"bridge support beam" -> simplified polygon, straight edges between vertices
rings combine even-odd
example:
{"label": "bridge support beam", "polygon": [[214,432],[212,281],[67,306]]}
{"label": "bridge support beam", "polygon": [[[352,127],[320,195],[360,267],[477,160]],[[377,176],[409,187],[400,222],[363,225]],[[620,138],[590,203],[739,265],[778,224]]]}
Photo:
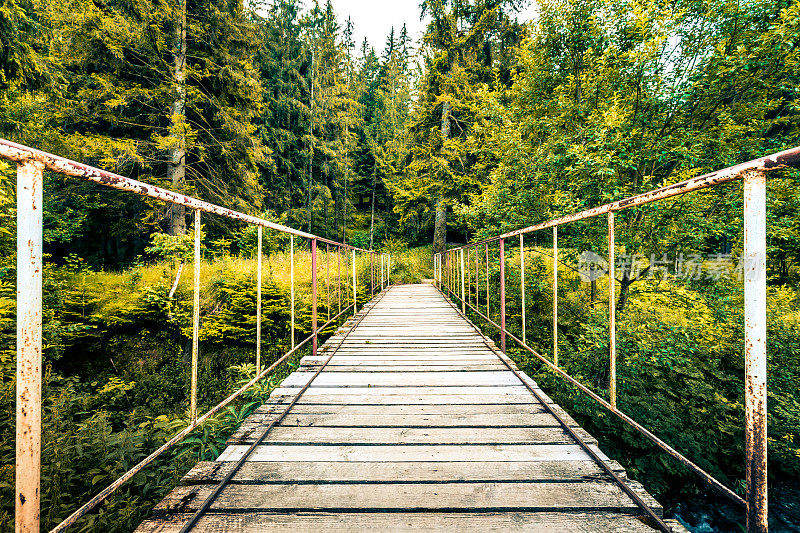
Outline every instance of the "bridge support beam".
{"label": "bridge support beam", "polygon": [[41,414],[42,344],[42,244],[43,164],[27,160],[17,166],[17,315],[16,420],[15,510],[15,523],[16,533],[38,533],[40,528]]}
{"label": "bridge support beam", "polygon": [[747,504],[747,532],[752,533],[764,533],[768,530],[767,501],[767,413],[766,280],[766,177],[762,171],[749,171],[744,174],[744,256],[745,368],[745,417]]}

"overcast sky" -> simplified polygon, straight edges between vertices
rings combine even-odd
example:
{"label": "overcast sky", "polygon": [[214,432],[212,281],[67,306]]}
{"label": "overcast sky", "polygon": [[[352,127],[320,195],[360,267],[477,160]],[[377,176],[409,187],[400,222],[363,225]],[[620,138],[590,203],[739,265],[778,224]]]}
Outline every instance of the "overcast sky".
{"label": "overcast sky", "polygon": [[[355,31],[354,40],[358,50],[365,36],[379,54],[383,51],[388,34],[393,25],[397,34],[405,22],[414,43],[421,36],[425,28],[426,22],[420,20],[420,11],[419,6],[422,0],[331,0],[342,27],[348,16],[353,20]],[[519,20],[530,20],[534,9],[530,7],[518,15]],[[320,4],[324,4],[324,0],[320,0]]]}

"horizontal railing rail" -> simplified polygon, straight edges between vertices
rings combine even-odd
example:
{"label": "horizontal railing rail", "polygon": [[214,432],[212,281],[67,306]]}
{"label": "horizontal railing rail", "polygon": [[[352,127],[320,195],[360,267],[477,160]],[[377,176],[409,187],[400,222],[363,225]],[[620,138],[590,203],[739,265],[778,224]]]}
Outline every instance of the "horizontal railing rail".
{"label": "horizontal railing rail", "polygon": [[[434,255],[435,284],[440,290],[461,303],[462,314],[469,308],[500,332],[501,351],[506,352],[506,338],[511,339],[551,369],[695,473],[712,488],[746,510],[748,532],[767,532],[767,380],[766,315],[766,174],[777,169],[800,165],[800,146],[618,201],[448,249]],[[613,213],[740,179],[744,181],[744,244],[743,259],[745,338],[745,443],[747,491],[744,499],[629,416],[617,408],[616,372],[615,226]],[[558,360],[558,226],[595,217],[606,214],[608,227],[609,331],[609,401],[604,399],[560,368]],[[525,264],[524,235],[552,227],[553,249],[553,357],[552,362],[528,345],[526,337]],[[505,240],[518,236],[520,249],[521,339],[509,331],[506,318]],[[499,243],[499,323],[490,317],[489,243]],[[479,248],[483,248],[485,271],[485,315],[480,309]],[[474,278],[470,272],[474,252]],[[475,305],[471,304],[473,279]],[[466,284],[470,284],[468,296]]]}
{"label": "horizontal railing rail", "polygon": [[[115,189],[186,207],[194,211],[194,260],[191,375],[189,397],[189,424],[161,446],[106,487],[54,528],[52,532],[64,531],[96,507],[138,473],[265,377],[299,350],[311,344],[312,356],[317,354],[319,333],[351,310],[356,314],[358,310],[358,276],[356,266],[357,251],[370,256],[370,296],[390,285],[391,256],[380,252],[380,279],[376,277],[376,252],[325,238],[220,206],[9,141],[0,138],[0,158],[17,163],[17,328],[15,521],[17,533],[39,533],[40,525],[42,331],[43,229],[43,174],[45,170],[82,179]],[[199,417],[197,411],[200,314],[201,212],[258,226],[255,377]],[[261,368],[261,339],[263,227],[290,235],[290,314],[291,348],[265,369]],[[297,342],[295,332],[295,237],[309,239],[311,260],[311,334]],[[325,242],[327,308],[327,322],[318,328],[318,245]],[[337,268],[336,279],[337,313],[331,318],[331,247],[335,249]],[[343,278],[352,286],[352,301],[346,294],[343,305]],[[352,267],[350,275],[346,272],[348,261]],[[342,262],[346,270],[342,278]]]}

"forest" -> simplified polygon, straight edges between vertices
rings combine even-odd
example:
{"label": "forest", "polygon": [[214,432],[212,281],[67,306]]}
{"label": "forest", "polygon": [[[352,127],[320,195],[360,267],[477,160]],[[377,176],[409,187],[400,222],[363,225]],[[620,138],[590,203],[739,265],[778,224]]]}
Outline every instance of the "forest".
{"label": "forest", "polygon": [[[433,253],[630,196],[800,144],[800,0],[539,0],[533,20],[519,19],[525,0],[421,0],[416,14],[428,24],[419,40],[403,26],[393,28],[383,43],[354,42],[354,23],[339,18],[333,0],[0,0],[0,137],[358,247],[393,253],[398,283],[430,279]],[[193,271],[191,212],[48,171],[44,191],[44,461],[42,475],[42,524],[49,529],[186,424]],[[618,273],[617,315],[619,407],[741,494],[744,490],[742,283],[735,270],[743,239],[741,183],[736,182],[619,213],[618,253],[630,259]],[[800,531],[800,171],[784,168],[768,176],[768,248],[770,523],[774,531]],[[255,228],[213,217],[203,218],[201,404],[211,406],[254,374]],[[637,479],[693,531],[743,531],[744,517],[686,471],[520,350],[509,353]],[[560,227],[559,346],[563,368],[602,395],[607,394],[608,306],[604,279],[587,281],[578,274],[582,253],[606,254],[606,225],[598,219]],[[296,359],[189,438],[78,524],[78,531],[131,531],[196,460],[215,458],[230,433],[297,363]],[[0,159],[0,530],[13,524],[16,237],[16,167]],[[289,241],[266,231],[263,340],[273,361],[288,348]],[[527,335],[536,349],[551,354],[552,268],[550,233],[526,236]],[[298,335],[310,331],[309,252],[298,247]],[[510,328],[520,329],[519,269],[507,271]],[[359,258],[359,305],[369,298],[369,262]],[[696,273],[678,272],[690,256]],[[519,264],[516,243],[506,261]]]}

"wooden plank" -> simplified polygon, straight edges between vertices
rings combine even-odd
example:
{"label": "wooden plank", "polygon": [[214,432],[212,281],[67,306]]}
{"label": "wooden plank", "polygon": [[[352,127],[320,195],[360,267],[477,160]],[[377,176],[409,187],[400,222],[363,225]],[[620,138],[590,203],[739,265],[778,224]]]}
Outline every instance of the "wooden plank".
{"label": "wooden plank", "polygon": [[[532,394],[523,395],[519,394],[511,395],[504,395],[492,393],[484,394],[412,394],[361,394],[357,393],[345,394],[328,394],[324,392],[316,391],[312,394],[303,394],[298,401],[298,405],[311,404],[345,405],[349,404],[370,405],[461,405],[465,406],[474,405],[496,404],[500,403],[522,405],[539,404]],[[287,400],[293,396],[292,389],[279,389],[271,397],[271,401]]]}
{"label": "wooden plank", "polygon": [[[318,387],[313,384],[304,392],[303,396],[308,397],[319,395],[346,395],[350,396],[359,395],[375,396],[396,395],[410,396],[415,395],[451,395],[455,394],[466,395],[496,395],[518,396],[535,399],[529,390],[522,386],[448,386],[430,387],[418,386],[396,387],[387,386],[359,387]],[[281,387],[275,388],[271,396],[295,396],[301,387]]]}
{"label": "wooden plank", "polygon": [[[375,364],[371,365],[330,365],[326,366],[324,371],[327,373],[335,373],[339,372],[343,373],[362,372],[368,373],[389,372],[413,372],[417,373],[426,372],[448,372],[448,373],[469,371],[476,372],[496,371],[506,368],[499,365],[484,364],[478,365],[404,365]],[[322,365],[301,365],[298,370],[302,372],[305,371],[316,371]]]}
{"label": "wooden plank", "polygon": [[[374,427],[281,426],[271,429],[263,444],[299,444],[310,442],[321,444],[392,444],[396,443],[411,444],[571,444],[575,441],[561,427],[541,428],[517,428],[497,427],[481,428],[479,432],[471,428],[454,428]],[[253,442],[253,433],[242,435],[238,432],[228,440],[228,444],[248,444]],[[590,444],[597,444],[592,438]]]}
{"label": "wooden plank", "polygon": [[[586,510],[639,513],[639,508],[618,486],[605,482],[540,482],[534,483],[516,482],[424,483],[381,483],[365,485],[348,483],[306,484],[285,484],[227,485],[212,504],[212,509],[239,512],[257,510],[341,510],[353,509],[366,510],[488,510],[539,511],[558,510],[562,512],[569,510],[582,511]],[[179,486],[155,507],[155,511],[185,512],[195,510],[213,488],[209,485]]]}
{"label": "wooden plank", "polygon": [[[366,373],[362,372],[324,372],[317,375],[313,382],[313,387],[391,387],[467,386],[519,386],[521,380],[509,370],[499,371],[473,372],[466,371],[443,374],[436,372],[419,372],[415,373],[397,372]],[[307,372],[295,371],[282,382],[281,387],[302,387],[315,376],[315,372]]]}
{"label": "wooden plank", "polygon": [[[359,414],[337,413],[307,414],[289,411],[279,425],[288,426],[364,427],[478,427],[482,428],[495,427],[560,427],[558,421],[550,414],[541,409],[541,411],[521,414],[487,414],[476,412],[469,412],[461,414],[384,414],[379,412]],[[264,418],[272,415],[253,415],[252,425],[259,425],[270,422]]]}
{"label": "wooden plank", "polygon": [[[605,478],[606,474],[594,461],[587,461],[487,462],[401,462],[397,463],[369,462],[246,462],[234,477],[234,481],[240,483],[338,482],[367,481],[382,482],[403,480],[408,482],[461,481],[538,481],[547,480],[596,481]],[[208,461],[199,463],[181,480],[185,484],[217,483],[233,468],[234,462]],[[619,475],[624,475],[624,469],[616,461],[611,461],[610,466]]]}
{"label": "wooden plank", "polygon": [[[547,533],[567,531],[578,533],[605,533],[611,531],[619,533],[653,533],[653,529],[636,516],[606,512],[534,512],[441,513],[337,513],[323,512],[285,513],[211,514],[202,517],[196,527],[198,531],[244,533],[287,531],[302,533],[372,531],[451,533],[455,531],[467,531],[521,533]],[[166,519],[156,518],[145,521],[135,533],[176,533],[192,514],[175,514]],[[686,531],[680,523],[669,519],[669,524],[676,533],[681,533]]]}
{"label": "wooden plank", "polygon": [[[590,456],[576,444],[562,445],[428,445],[328,445],[308,444],[306,445],[261,445],[256,448],[251,456],[251,461],[370,461],[400,462],[439,461],[560,461],[591,460]],[[226,448],[217,460],[226,461],[238,460],[247,449],[247,445],[231,445]],[[603,460],[609,459],[601,451],[596,449]]]}
{"label": "wooden plank", "polygon": [[482,414],[528,415],[534,413],[544,413],[543,407],[539,403],[527,404],[482,404],[460,405],[443,404],[407,405],[372,405],[350,404],[339,405],[323,404],[305,404],[299,403],[292,408],[289,414],[335,414],[352,416],[389,415],[451,415]]}

